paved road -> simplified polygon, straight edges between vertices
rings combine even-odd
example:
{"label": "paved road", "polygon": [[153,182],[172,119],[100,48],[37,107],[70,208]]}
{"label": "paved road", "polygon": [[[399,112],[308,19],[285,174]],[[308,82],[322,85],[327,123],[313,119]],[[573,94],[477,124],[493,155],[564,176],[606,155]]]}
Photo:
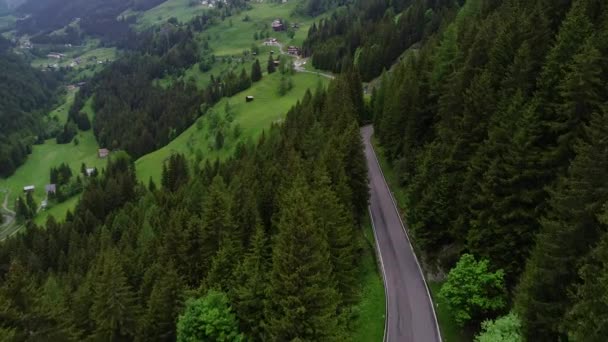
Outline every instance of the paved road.
{"label": "paved road", "polygon": [[417,260],[403,226],[387,185],[384,179],[370,140],[373,130],[373,126],[365,126],[361,131],[364,140],[366,157],[369,170],[371,196],[370,201],[370,210],[372,218],[384,276],[387,299],[387,317],[385,331],[385,341],[394,342],[437,342],[441,340],[435,315],[430,296]]}

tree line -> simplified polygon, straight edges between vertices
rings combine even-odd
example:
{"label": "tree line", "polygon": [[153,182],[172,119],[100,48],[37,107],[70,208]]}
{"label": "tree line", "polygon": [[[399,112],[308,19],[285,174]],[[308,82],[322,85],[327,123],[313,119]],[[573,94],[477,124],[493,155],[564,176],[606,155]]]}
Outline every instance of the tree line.
{"label": "tree line", "polygon": [[11,43],[0,36],[0,177],[9,177],[23,163],[31,152],[33,144],[54,136],[57,128],[52,122],[44,122],[42,118],[46,110],[50,108],[56,99],[59,78],[58,74],[41,72],[32,68],[18,56],[9,51]]}
{"label": "tree line", "polygon": [[407,48],[415,48],[415,44],[425,40],[439,29],[442,23],[453,15],[458,3],[452,0],[441,0],[435,1],[417,0],[385,1],[376,0],[372,1],[357,1],[352,5],[341,8],[328,17],[312,25],[303,44],[303,54],[312,58],[313,65],[317,68],[337,72],[352,65],[356,65],[364,81],[368,81],[380,75],[384,69],[388,69]]}
{"label": "tree line", "polygon": [[599,341],[606,337],[606,290],[600,285],[606,276],[606,211],[608,200],[606,165],[607,96],[605,90],[608,66],[604,57],[608,52],[608,9],[605,1],[589,0],[557,1],[468,0],[451,20],[443,23],[441,33],[432,37],[415,52],[408,53],[392,72],[383,74],[381,86],[373,91],[371,104],[378,141],[398,174],[407,194],[407,218],[417,245],[427,253],[427,262],[445,269],[454,265],[460,254],[466,252],[489,262],[489,271],[503,271],[508,298],[498,310],[484,310],[467,323],[476,328],[482,320],[513,310],[514,314],[500,322],[520,321],[523,338],[532,341],[580,340]]}
{"label": "tree line", "polygon": [[359,227],[368,201],[367,170],[353,104],[363,99],[353,99],[349,82],[339,78],[325,90],[308,93],[288,114],[284,124],[274,126],[262,135],[257,145],[240,145],[234,156],[225,162],[191,163],[183,155],[175,155],[166,161],[160,185],[137,183],[132,160],[123,152],[113,154],[106,169],[89,182],[76,209],[61,224],[50,218],[43,229],[30,223],[26,232],[12,237],[0,245],[0,334],[18,340],[37,338],[57,340],[214,340],[219,334],[256,341],[269,340],[310,340],[341,341],[347,338],[354,314],[352,307],[358,300],[358,267],[362,233]]}

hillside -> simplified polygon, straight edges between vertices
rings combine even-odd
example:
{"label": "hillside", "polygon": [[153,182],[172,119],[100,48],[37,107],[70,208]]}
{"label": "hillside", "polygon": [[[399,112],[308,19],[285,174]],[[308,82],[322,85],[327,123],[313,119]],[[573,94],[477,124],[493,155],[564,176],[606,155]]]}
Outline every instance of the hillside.
{"label": "hillside", "polygon": [[[482,321],[506,315],[488,329],[499,329],[498,324],[509,324],[510,331],[520,331],[526,341],[555,341],[569,337],[577,341],[598,341],[605,338],[606,328],[601,322],[605,317],[605,290],[597,287],[605,274],[605,210],[608,197],[605,164],[606,94],[604,90],[608,65],[603,57],[608,51],[608,7],[601,1],[534,2],[511,0],[500,1],[468,0],[436,37],[422,41],[418,54],[410,54],[389,74],[385,74],[371,100],[378,143],[396,175],[393,185],[400,188],[403,210],[418,248],[425,254],[429,273],[438,276],[454,267],[440,293],[442,300],[453,300],[451,310],[463,329],[477,331]],[[488,271],[502,279],[487,299],[487,307],[462,307],[453,293],[459,288],[449,277],[463,268],[471,256],[487,264]]]}
{"label": "hillside", "polygon": [[52,127],[43,125],[41,121],[42,113],[50,107],[55,98],[55,92],[58,84],[54,76],[37,71],[29,66],[18,56],[7,51],[9,45],[7,41],[0,37],[0,177],[6,177],[11,175],[19,165],[23,163],[27,156],[31,152],[32,144],[53,134]]}

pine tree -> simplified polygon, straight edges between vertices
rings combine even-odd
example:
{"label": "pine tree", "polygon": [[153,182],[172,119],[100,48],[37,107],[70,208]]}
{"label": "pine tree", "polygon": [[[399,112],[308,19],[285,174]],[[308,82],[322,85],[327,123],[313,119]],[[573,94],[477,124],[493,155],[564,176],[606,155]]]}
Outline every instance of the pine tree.
{"label": "pine tree", "polygon": [[233,292],[236,313],[241,323],[241,330],[248,336],[255,341],[260,341],[264,340],[264,307],[267,300],[268,277],[268,273],[270,265],[270,251],[268,239],[262,226],[258,225],[252,238],[251,244],[250,248],[241,264],[237,267],[235,279],[235,286]]}
{"label": "pine tree", "polygon": [[276,228],[278,232],[273,244],[272,269],[270,273],[269,298],[265,313],[267,338],[271,340],[289,341],[294,339],[305,340],[321,340],[326,341],[337,340],[337,321],[336,317],[337,295],[332,277],[331,258],[325,235],[315,224],[310,200],[305,197],[309,190],[302,178],[298,177],[284,195],[280,202],[280,211],[278,215]]}
{"label": "pine tree", "polygon": [[141,335],[141,340],[152,341],[172,341],[176,339],[175,325],[178,315],[183,305],[182,292],[182,285],[179,276],[170,262],[164,267],[163,274],[154,285],[149,298],[146,311],[143,317],[143,327]]}
{"label": "pine tree", "polygon": [[551,193],[550,205],[547,215],[542,220],[542,229],[536,239],[537,243],[526,266],[517,290],[516,307],[522,321],[524,336],[529,339],[541,341],[552,341],[565,334],[562,323],[564,315],[572,303],[568,295],[569,288],[577,279],[576,267],[582,256],[588,252],[591,244],[598,239],[599,229],[597,217],[608,200],[608,176],[605,171],[608,167],[608,142],[605,137],[608,133],[608,114],[605,110],[600,114],[595,114],[591,123],[585,131],[585,137],[580,139],[576,147],[577,155],[570,167],[567,175]]}
{"label": "pine tree", "polygon": [[93,304],[91,308],[91,316],[95,323],[94,337],[97,339],[110,341],[119,340],[126,338],[131,338],[135,335],[137,318],[139,314],[134,294],[128,283],[120,262],[119,254],[115,250],[111,249],[104,253],[98,266],[98,272],[93,289]]}
{"label": "pine tree", "polygon": [[276,67],[274,61],[274,59],[272,55],[269,55],[268,63],[267,64],[267,68],[268,74],[271,74],[275,72],[276,71]]}
{"label": "pine tree", "polygon": [[257,82],[262,79],[262,74],[261,67],[259,61],[259,59],[255,59],[257,60],[253,63],[251,73],[251,78],[252,82]]}
{"label": "pine tree", "polygon": [[329,178],[323,169],[317,169],[315,172],[315,180],[313,196],[313,205],[315,224],[326,234],[329,246],[332,268],[336,282],[336,286],[341,296],[342,301],[344,306],[356,303],[358,264],[358,253],[359,245],[356,233],[354,229],[354,222],[352,215],[340,201],[335,193],[331,190]]}
{"label": "pine tree", "polygon": [[605,323],[608,318],[608,301],[606,297],[608,280],[608,236],[605,232],[608,225],[608,206],[605,205],[602,215],[598,217],[601,224],[602,231],[604,232],[599,244],[594,248],[589,257],[579,271],[579,275],[582,281],[576,288],[573,298],[574,304],[568,313],[566,317],[565,327],[573,339],[577,341],[590,341],[597,342],[604,341],[608,333],[608,327]]}

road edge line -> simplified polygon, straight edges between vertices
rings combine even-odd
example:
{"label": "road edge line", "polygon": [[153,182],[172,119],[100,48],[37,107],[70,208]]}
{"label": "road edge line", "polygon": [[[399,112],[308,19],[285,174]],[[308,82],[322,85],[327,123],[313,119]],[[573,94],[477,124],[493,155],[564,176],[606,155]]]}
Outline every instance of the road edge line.
{"label": "road edge line", "polygon": [[376,162],[381,172],[382,178],[384,183],[387,188],[398,217],[411,249],[415,259],[417,265],[425,286],[435,321],[436,330],[439,342],[443,342],[441,334],[433,300],[425,277],[420,264],[416,253],[404,224],[399,210],[390,187],[386,181],[383,171],[376,154],[372,141],[373,133],[370,137],[370,146]]}
{"label": "road edge line", "polygon": [[376,247],[375,249],[377,254],[380,261],[381,268],[382,272],[383,284],[385,295],[385,314],[384,318],[385,322],[384,327],[384,334],[383,341],[387,342],[388,334],[388,295],[386,277],[384,265],[382,255],[380,249],[379,242],[377,236],[376,229],[374,221],[373,214],[371,210],[371,205],[368,205],[368,211],[370,218],[371,223]]}

